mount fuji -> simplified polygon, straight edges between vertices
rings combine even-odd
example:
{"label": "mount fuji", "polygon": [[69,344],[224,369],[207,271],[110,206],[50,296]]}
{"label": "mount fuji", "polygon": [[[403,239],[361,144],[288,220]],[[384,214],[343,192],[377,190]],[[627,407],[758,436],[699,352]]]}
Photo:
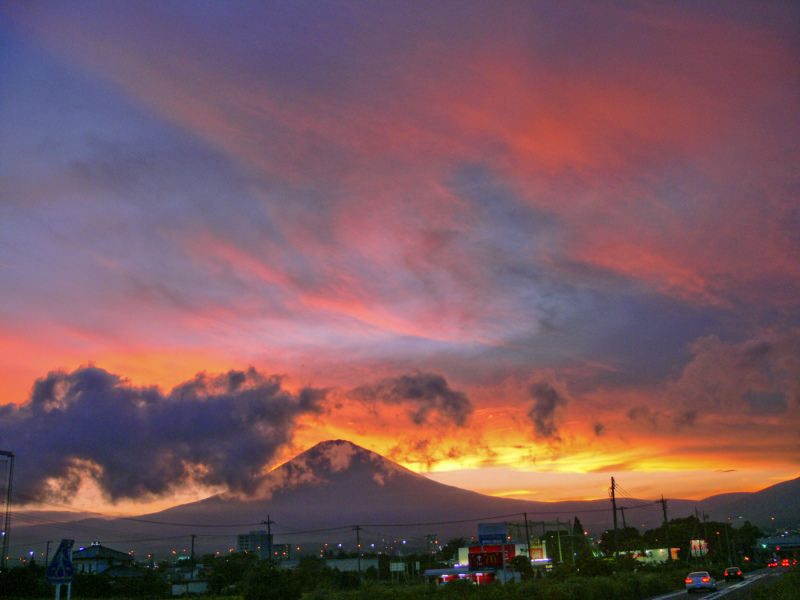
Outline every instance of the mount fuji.
{"label": "mount fuji", "polygon": [[[65,524],[47,520],[46,524],[15,526],[11,546],[22,555],[51,539],[75,538],[78,546],[99,540],[104,545],[141,553],[179,553],[197,537],[197,553],[236,549],[236,535],[269,528],[277,543],[306,544],[312,542],[354,545],[356,525],[364,540],[411,539],[423,546],[432,533],[443,539],[477,537],[477,523],[496,521],[542,523],[566,522],[578,515],[584,527],[595,534],[612,527],[613,515],[609,500],[558,502],[539,502],[494,497],[434,482],[375,453],[344,440],[324,441],[273,470],[260,482],[256,493],[247,498],[225,493],[151,514],[119,519],[77,518]],[[745,515],[754,525],[796,527],[800,524],[795,502],[800,495],[800,478],[753,493],[722,494],[700,501],[669,499],[669,518],[686,517],[701,509],[713,520],[724,520],[731,516]],[[660,525],[663,518],[660,506],[655,510],[636,511],[636,523],[649,530]]]}

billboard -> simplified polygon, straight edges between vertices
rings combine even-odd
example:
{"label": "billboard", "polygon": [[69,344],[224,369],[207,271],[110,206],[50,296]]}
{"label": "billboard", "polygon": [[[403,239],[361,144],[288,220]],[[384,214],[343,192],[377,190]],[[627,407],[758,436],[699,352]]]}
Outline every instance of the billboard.
{"label": "billboard", "polygon": [[507,540],[507,532],[505,523],[480,523],[478,527],[479,542],[482,544],[504,544]]}
{"label": "billboard", "polygon": [[700,557],[705,556],[708,552],[708,545],[706,540],[690,540],[691,554],[692,557]]}
{"label": "billboard", "polygon": [[505,564],[509,564],[516,555],[516,544],[483,544],[476,546],[470,546],[468,549],[468,562],[470,571],[478,571],[486,569],[503,569]]}
{"label": "billboard", "polygon": [[530,546],[529,551],[531,561],[532,560],[543,560],[547,558],[544,544],[543,540],[542,542],[534,541]]}

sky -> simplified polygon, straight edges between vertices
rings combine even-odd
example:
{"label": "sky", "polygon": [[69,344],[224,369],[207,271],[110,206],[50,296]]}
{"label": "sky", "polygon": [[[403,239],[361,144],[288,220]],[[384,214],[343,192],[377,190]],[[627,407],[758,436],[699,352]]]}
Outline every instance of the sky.
{"label": "sky", "polygon": [[347,439],[441,482],[489,494],[535,500],[606,498],[611,476],[636,498],[703,498],[717,493],[758,490],[800,474],[800,4],[789,2],[436,1],[34,2],[7,0],[0,7],[0,447],[15,454],[14,501],[136,514],[226,491],[250,495],[266,472],[322,440]]}

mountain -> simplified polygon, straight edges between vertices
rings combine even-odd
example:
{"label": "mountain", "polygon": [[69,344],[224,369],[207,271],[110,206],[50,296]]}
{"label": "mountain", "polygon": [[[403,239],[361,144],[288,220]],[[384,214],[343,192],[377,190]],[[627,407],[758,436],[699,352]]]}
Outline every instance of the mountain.
{"label": "mountain", "polygon": [[[137,556],[151,553],[188,554],[194,540],[196,554],[236,548],[236,535],[270,528],[277,544],[290,543],[293,547],[314,544],[352,550],[358,533],[363,548],[375,546],[384,550],[398,546],[424,548],[430,535],[446,540],[456,537],[477,538],[478,523],[500,521],[524,523],[526,517],[533,536],[578,516],[587,531],[598,533],[613,526],[613,516],[609,500],[546,503],[493,497],[434,482],[377,454],[344,440],[322,442],[270,472],[252,497],[242,498],[226,493],[148,515],[123,519],[81,519],[69,523],[15,527],[11,547],[27,555],[24,543],[44,545],[43,540],[75,538],[78,546],[94,541],[127,551],[134,550]],[[685,517],[700,511],[719,521],[743,515],[755,525],[766,527],[774,525],[797,526],[800,522],[795,499],[800,496],[800,479],[776,485],[756,493],[718,495],[699,502],[675,499],[668,502],[669,518]],[[662,508],[657,502],[621,500],[618,506],[626,506],[627,523],[647,530],[657,527],[663,520]]]}
{"label": "mountain", "polygon": [[800,505],[797,501],[800,497],[800,478],[776,484],[757,492],[725,494],[709,497],[698,504],[709,515],[709,519],[723,522],[729,519],[734,520],[748,520],[755,525],[765,528],[783,527],[788,528],[800,528]]}
{"label": "mountain", "polygon": [[575,516],[575,510],[591,508],[604,524],[612,519],[609,501],[562,503],[557,504],[498,498],[442,484],[415,473],[377,454],[346,441],[339,440],[321,443],[272,471],[260,489],[256,499],[240,499],[225,493],[195,503],[172,508],[151,517],[172,523],[199,522],[254,524],[254,529],[265,529],[261,522],[269,519],[277,522],[274,531],[295,532],[298,537],[320,536],[321,530],[349,532],[355,525],[395,538],[424,538],[433,531],[440,536],[477,535],[477,523],[501,520],[524,522],[526,511],[530,521],[566,521]]}

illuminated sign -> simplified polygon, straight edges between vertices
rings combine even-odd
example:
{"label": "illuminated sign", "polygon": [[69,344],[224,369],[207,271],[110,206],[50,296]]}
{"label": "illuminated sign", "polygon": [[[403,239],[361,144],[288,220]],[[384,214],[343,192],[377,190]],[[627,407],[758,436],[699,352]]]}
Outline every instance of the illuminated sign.
{"label": "illuminated sign", "polygon": [[504,544],[507,540],[507,532],[505,523],[483,523],[478,525],[479,540],[481,544]]}
{"label": "illuminated sign", "polygon": [[690,540],[691,548],[691,556],[695,557],[699,557],[704,556],[708,553],[708,545],[706,540]]}
{"label": "illuminated sign", "polygon": [[495,545],[490,543],[485,545],[471,546],[468,550],[468,559],[470,571],[476,571],[486,569],[502,569],[505,564],[510,564],[511,560],[516,556],[516,544]]}

